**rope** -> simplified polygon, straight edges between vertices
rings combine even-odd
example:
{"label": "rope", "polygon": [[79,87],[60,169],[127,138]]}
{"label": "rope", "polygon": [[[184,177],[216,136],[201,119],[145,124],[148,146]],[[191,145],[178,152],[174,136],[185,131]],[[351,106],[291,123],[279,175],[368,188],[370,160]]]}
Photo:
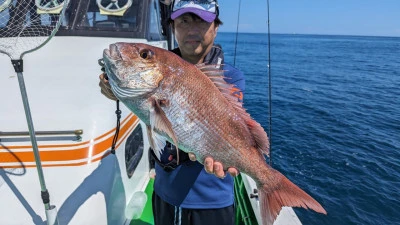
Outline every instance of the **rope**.
{"label": "rope", "polygon": [[[116,100],[116,108],[115,115],[116,113],[117,121],[116,128],[112,143],[111,149],[111,153],[114,154],[115,154],[115,150],[117,141],[118,139],[120,128],[120,120],[122,111],[120,109],[119,104],[119,100]],[[101,67],[101,70],[106,76],[105,71],[104,62],[102,58],[100,58],[99,60],[98,58],[98,63]]]}
{"label": "rope", "polygon": [[119,134],[120,129],[120,125],[121,111],[119,105],[119,100],[117,100],[116,103],[116,109],[115,113],[117,118],[117,123],[115,132],[114,137],[112,142],[111,151],[112,154],[115,154],[115,149]]}

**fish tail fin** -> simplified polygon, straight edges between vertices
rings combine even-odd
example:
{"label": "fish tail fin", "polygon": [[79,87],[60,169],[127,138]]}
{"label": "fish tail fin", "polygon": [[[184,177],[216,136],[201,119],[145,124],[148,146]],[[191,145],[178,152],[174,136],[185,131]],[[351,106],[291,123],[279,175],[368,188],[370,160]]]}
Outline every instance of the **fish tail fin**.
{"label": "fish tail fin", "polygon": [[263,221],[262,225],[272,225],[281,210],[282,206],[295,207],[302,207],[306,209],[311,209],[315,211],[323,214],[327,214],[324,208],[315,200],[309,195],[293,183],[283,175],[277,171],[274,171],[274,176],[275,174],[277,180],[281,180],[278,184],[273,186],[266,183],[259,186],[258,191],[259,199],[262,221]]}

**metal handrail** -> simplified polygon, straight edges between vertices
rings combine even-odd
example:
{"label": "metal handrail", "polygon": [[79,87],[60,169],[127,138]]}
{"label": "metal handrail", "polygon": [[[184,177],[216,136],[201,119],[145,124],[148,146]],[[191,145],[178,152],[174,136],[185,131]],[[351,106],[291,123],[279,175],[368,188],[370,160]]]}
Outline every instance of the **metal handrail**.
{"label": "metal handrail", "polygon": [[[35,135],[37,136],[46,135],[74,135],[79,136],[83,134],[83,130],[81,129],[77,129],[79,130],[73,130],[55,131],[35,131]],[[29,131],[24,131],[8,132],[4,132],[0,131],[0,137],[5,136],[30,136]]]}

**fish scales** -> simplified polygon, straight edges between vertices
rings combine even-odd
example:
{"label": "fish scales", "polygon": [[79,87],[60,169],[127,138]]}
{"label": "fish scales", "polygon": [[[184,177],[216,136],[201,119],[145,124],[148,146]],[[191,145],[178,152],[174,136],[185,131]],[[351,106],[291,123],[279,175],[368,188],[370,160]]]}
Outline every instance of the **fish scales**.
{"label": "fish scales", "polygon": [[[184,147],[181,149],[188,151],[193,152],[201,159],[205,156],[215,154],[217,153],[209,150],[213,148],[223,149],[223,153],[234,147],[223,137],[225,132],[224,127],[220,125],[226,117],[226,111],[229,107],[228,103],[224,105],[219,102],[218,96],[210,95],[210,91],[202,89],[203,85],[189,85],[194,83],[190,73],[188,73],[178,79],[175,79],[175,82],[165,82],[168,84],[172,84],[172,86],[168,87],[163,86],[161,91],[166,91],[168,94],[167,99],[176,99],[176,101],[171,101],[171,105],[164,111],[171,121],[179,121],[173,125],[173,129],[178,137],[178,143],[182,143]],[[214,111],[209,111],[210,108],[219,109]],[[198,92],[203,93],[198,95],[193,95],[193,94]],[[212,117],[207,115],[209,114],[216,115]],[[220,156],[226,156],[226,153]],[[210,81],[204,80],[205,83]],[[199,97],[194,100],[195,96]],[[187,118],[183,120],[180,118]]]}
{"label": "fish scales", "polygon": [[264,155],[269,153],[269,140],[261,125],[252,119],[233,96],[228,93],[229,86],[220,75],[222,72],[210,66],[200,65],[196,66],[189,63],[169,51],[144,44],[134,43],[116,43],[111,45],[109,49],[104,50],[103,56],[107,73],[110,79],[110,83],[114,94],[120,100],[146,124],[149,134],[149,142],[156,153],[162,150],[166,140],[176,144],[182,151],[195,153],[198,160],[201,164],[206,156],[211,156],[216,160],[222,162],[224,168],[235,167],[255,180],[258,189],[261,215],[263,225],[269,225],[273,223],[283,206],[308,208],[320,213],[326,214],[325,209],[314,199],[290,181],[282,174],[269,166],[266,162]]}
{"label": "fish scales", "polygon": [[[178,137],[179,142],[184,146],[190,145],[190,147],[183,148],[183,150],[190,150],[195,153],[201,159],[203,155],[211,155],[209,149],[216,146],[220,149],[228,150],[233,148],[223,136],[227,128],[234,128],[234,126],[224,126],[223,123],[231,123],[230,118],[226,116],[228,110],[233,111],[233,109],[223,96],[214,94],[219,92],[206,76],[197,76],[195,72],[183,74],[176,74],[173,76],[166,77],[164,82],[160,86],[159,91],[167,93],[166,99],[175,99],[175,101],[170,101],[170,107],[164,109],[164,111],[171,121],[177,121],[173,126],[174,130]],[[228,134],[236,133],[239,135],[244,132],[238,132],[234,130]],[[218,109],[211,112],[210,109]],[[216,115],[212,117],[207,114]],[[186,117],[186,121],[181,119]],[[185,143],[186,139],[190,143]]]}

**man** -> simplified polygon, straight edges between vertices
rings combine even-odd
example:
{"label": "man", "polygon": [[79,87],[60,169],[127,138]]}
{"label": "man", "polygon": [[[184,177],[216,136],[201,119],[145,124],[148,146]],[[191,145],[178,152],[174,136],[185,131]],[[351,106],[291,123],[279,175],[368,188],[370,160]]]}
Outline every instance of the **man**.
{"label": "man", "polygon": [[[179,150],[179,166],[176,162],[177,157],[175,147],[169,143],[155,166],[156,173],[153,197],[153,210],[155,225],[173,225],[177,224],[188,225],[234,225],[235,214],[234,209],[233,177],[239,173],[235,168],[229,168],[227,177],[221,162],[215,162],[211,157],[207,157],[204,162],[204,166],[197,162],[194,155],[189,155]],[[240,71],[224,62],[223,50],[219,46],[214,44],[218,29],[222,23],[218,17],[218,6],[215,0],[200,0],[194,1],[176,0],[171,3],[171,25],[179,48],[171,50],[187,61],[194,64],[203,63],[220,65],[225,72],[226,81],[235,85],[234,93],[241,102],[244,89],[244,77]],[[100,75],[102,92],[110,98],[115,99],[108,87],[103,75]]]}

